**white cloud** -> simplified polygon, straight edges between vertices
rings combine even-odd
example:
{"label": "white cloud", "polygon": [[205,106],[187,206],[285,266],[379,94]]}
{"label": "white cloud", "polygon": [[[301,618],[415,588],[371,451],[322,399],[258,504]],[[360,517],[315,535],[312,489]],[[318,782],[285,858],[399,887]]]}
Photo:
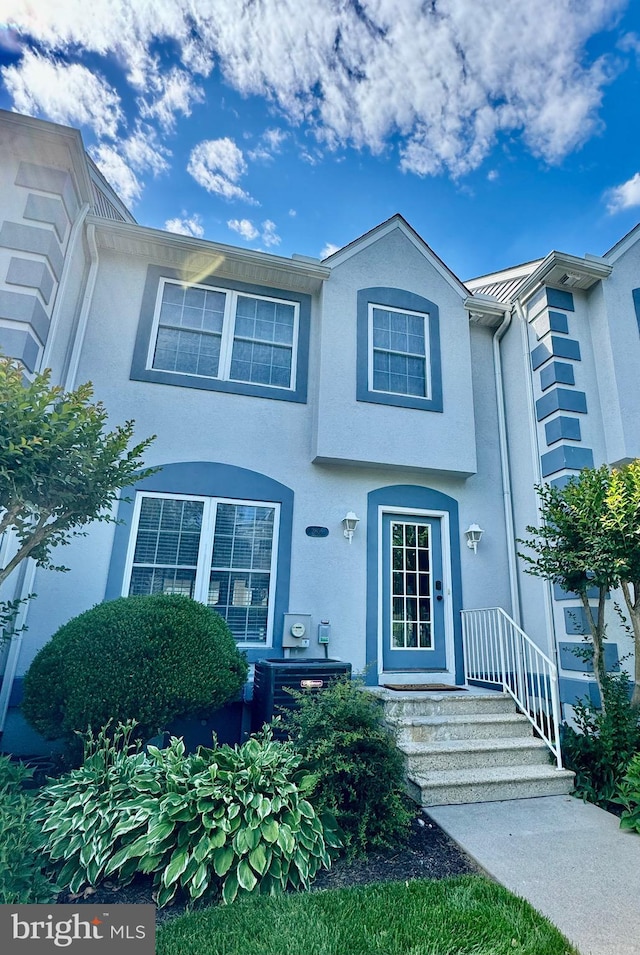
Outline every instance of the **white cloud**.
{"label": "white cloud", "polygon": [[142,195],[142,185],[130,166],[126,163],[123,157],[113,146],[106,144],[100,144],[99,146],[91,148],[89,152],[105,177],[125,204],[132,205]]}
{"label": "white cloud", "polygon": [[204,234],[204,229],[200,215],[196,214],[189,216],[183,211],[182,218],[176,217],[165,222],[165,229],[170,232],[193,237],[202,238]]}
{"label": "white cloud", "polygon": [[143,101],[141,108],[141,115],[148,119],[157,119],[164,131],[172,131],[175,126],[177,112],[188,117],[191,113],[192,104],[204,101],[204,94],[201,88],[196,85],[185,71],[174,67],[165,75],[158,73],[158,96],[151,102]]}
{"label": "white cloud", "polygon": [[282,144],[286,139],[289,134],[278,128],[270,128],[263,133],[256,147],[248,153],[249,158],[254,161],[267,161],[273,159],[276,154],[280,153]]}
{"label": "white cloud", "polygon": [[338,251],[342,247],[331,243],[326,243],[322,249],[320,253],[320,258],[321,260],[326,258]]}
{"label": "white cloud", "polygon": [[0,24],[0,48],[10,53],[21,53],[23,48],[17,34],[12,30]]}
{"label": "white cloud", "polygon": [[259,235],[259,231],[251,221],[252,220],[246,219],[232,219],[227,221],[228,228],[237,233],[243,238],[248,241],[252,241]]}
{"label": "white cloud", "polygon": [[[4,20],[20,39],[28,36],[47,52],[77,56],[83,51],[114,56],[127,72],[128,81],[143,97],[141,108],[170,129],[176,115],[187,114],[199,94],[193,75],[208,75],[216,63],[226,83],[243,96],[264,96],[290,123],[305,123],[323,147],[352,146],[378,152],[398,142],[402,169],[422,175],[446,172],[457,177],[479,166],[501,136],[521,136],[534,154],[554,163],[585,141],[597,128],[603,89],[611,77],[611,64],[590,54],[589,40],[600,31],[612,25],[629,0],[456,0],[427,4],[420,0],[363,0],[359,4],[328,0],[303,5],[296,0],[264,0],[260,3],[231,4],[226,0],[157,0],[61,0],[47,4],[24,0],[4,0]],[[203,160],[200,173],[214,192],[233,198],[245,198],[236,181]],[[632,57],[638,45],[631,34],[621,45],[621,55]],[[318,161],[318,151],[309,145],[302,155],[309,163]],[[280,143],[260,143],[256,148],[271,156]],[[23,91],[13,95],[31,96],[31,83],[23,80]],[[162,79],[175,65],[175,55],[180,63],[170,81]],[[174,56],[169,67],[166,50]]]}
{"label": "white cloud", "polygon": [[268,219],[262,223],[262,228],[261,237],[263,244],[269,248],[279,245],[281,242],[281,238],[277,233],[276,229],[277,229],[275,222]]}
{"label": "white cloud", "polygon": [[288,215],[291,217],[296,217],[297,215],[297,210],[293,208],[290,208],[288,212]]}
{"label": "white cloud", "polygon": [[83,125],[92,128],[97,136],[115,138],[123,117],[118,94],[103,79],[80,64],[66,65],[28,50],[17,65],[7,66],[0,71],[5,84],[12,97],[14,110],[31,115],[43,115],[54,122],[71,126]]}
{"label": "white cloud", "polygon": [[607,193],[608,207],[608,211],[613,214],[626,209],[640,206],[640,171],[623,184],[613,188]]}
{"label": "white cloud", "polygon": [[269,248],[281,244],[281,238],[277,233],[277,228],[276,223],[269,219],[264,220],[261,225],[257,226],[250,219],[232,219],[227,221],[227,226],[238,234],[247,241],[252,241],[259,237],[263,245]]}
{"label": "white cloud", "polygon": [[166,171],[169,167],[167,159],[171,154],[169,150],[158,142],[155,130],[149,126],[138,125],[133,133],[118,144],[124,156],[135,171],[140,172],[151,171],[154,176]]}
{"label": "white cloud", "polygon": [[255,200],[236,183],[246,172],[246,164],[242,152],[232,139],[226,137],[215,140],[207,140],[198,144],[191,152],[187,169],[196,182],[208,191],[219,195],[227,199],[240,199],[255,204]]}

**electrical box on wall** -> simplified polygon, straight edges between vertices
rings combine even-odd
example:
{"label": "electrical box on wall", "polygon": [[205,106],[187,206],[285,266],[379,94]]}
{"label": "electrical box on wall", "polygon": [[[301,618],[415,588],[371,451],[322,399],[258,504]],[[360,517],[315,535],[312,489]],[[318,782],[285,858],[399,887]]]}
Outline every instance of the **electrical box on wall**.
{"label": "electrical box on wall", "polygon": [[329,620],[323,620],[318,626],[318,643],[326,645],[329,644],[331,631],[331,626]]}
{"label": "electrical box on wall", "polygon": [[309,647],[309,639],[311,627],[311,614],[306,614],[284,613],[283,639],[282,644],[283,648],[297,648],[301,649]]}

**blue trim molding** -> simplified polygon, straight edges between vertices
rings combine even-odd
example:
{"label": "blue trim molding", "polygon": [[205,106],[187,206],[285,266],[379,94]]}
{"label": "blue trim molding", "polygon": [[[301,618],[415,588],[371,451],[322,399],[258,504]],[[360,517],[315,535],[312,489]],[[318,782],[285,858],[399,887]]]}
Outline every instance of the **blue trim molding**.
{"label": "blue trim molding", "polygon": [[554,384],[562,384],[575,385],[575,376],[573,366],[564,362],[555,361],[540,370],[540,379],[541,389],[545,391]]}
{"label": "blue trim molding", "polygon": [[560,702],[564,704],[574,705],[578,702],[591,702],[595,707],[600,707],[600,694],[595,680],[583,680],[560,677],[559,682]]}
{"label": "blue trim molding", "polygon": [[590,468],[594,466],[593,454],[592,449],[562,444],[541,456],[542,477],[545,478],[552,474],[565,469],[578,470],[585,468]]}
{"label": "blue trim molding", "polygon": [[546,311],[534,319],[533,324],[538,339],[541,339],[550,332],[558,332],[564,334],[568,334],[568,319],[566,315],[562,313],[553,311]]}
{"label": "blue trim molding", "polygon": [[549,307],[561,309],[565,311],[575,311],[573,294],[565,290],[556,289],[551,287],[546,287],[546,299]]}
{"label": "blue trim molding", "polygon": [[290,584],[293,507],[294,494],[291,489],[267,476],[247,469],[213,462],[189,462],[164,465],[161,470],[133,486],[128,492],[133,497],[120,500],[105,595],[105,600],[114,600],[122,595],[126,558],[129,543],[134,504],[133,496],[139,491],[195,495],[280,503],[280,519],[274,600],[273,643],[270,647],[250,648],[245,651],[250,663],[282,651],[283,614],[288,610]]}
{"label": "blue trim molding", "polygon": [[369,685],[377,684],[378,633],[378,558],[381,544],[378,533],[378,510],[381,506],[391,508],[395,507],[410,508],[419,511],[440,511],[448,513],[450,538],[442,541],[443,549],[449,546],[451,565],[451,592],[454,632],[455,676],[457,684],[464,684],[464,675],[461,618],[462,600],[462,586],[458,505],[455,499],[441,492],[425,487],[413,485],[394,485],[373,490],[368,494],[367,515],[367,584],[366,607],[366,659],[367,667],[366,680]]}
{"label": "blue trim molding", "polygon": [[554,412],[559,410],[587,414],[587,408],[586,394],[582,391],[571,391],[567,389],[559,388],[554,388],[553,390],[544,395],[536,401],[536,415],[538,421],[542,420],[550,415]]}
{"label": "blue trim molding", "polygon": [[555,335],[551,335],[549,340],[537,346],[533,350],[531,354],[532,366],[534,370],[539,367],[551,358],[555,357],[579,361],[581,360],[580,348],[578,340],[560,337]]}
{"label": "blue trim molding", "polygon": [[[564,590],[560,584],[555,583],[553,586],[553,594],[555,600],[576,600],[580,599],[578,593]],[[592,587],[587,590],[587,596],[589,600],[599,600],[599,589],[596,587]],[[607,593],[607,600],[609,596]]]}
{"label": "blue trim molding", "polygon": [[632,294],[635,313],[638,326],[640,331],[640,288],[632,289]]}
{"label": "blue trim molding", "polygon": [[570,635],[581,635],[585,636],[589,635],[590,631],[585,609],[582,605],[575,607],[563,607],[564,621],[565,632]]}
{"label": "blue trim molding", "polygon": [[[440,349],[439,309],[434,303],[419,295],[402,289],[383,287],[371,287],[358,290],[357,296],[357,358],[356,399],[360,401],[438,412],[443,412],[441,359]],[[429,318],[429,351],[431,390],[431,398],[398,394],[392,394],[374,391],[369,388],[369,304],[427,313]]]}
{"label": "blue trim molding", "polygon": [[[576,671],[586,673],[593,673],[593,662],[582,658],[579,651],[584,651],[588,645],[584,643],[560,642],[558,646],[559,650],[559,662],[562,670]],[[604,659],[607,672],[619,672],[620,664],[617,644],[604,643]]]}
{"label": "blue trim molding", "polygon": [[[307,402],[309,350],[311,313],[311,297],[306,294],[222,279],[213,274],[205,277],[171,268],[148,266],[130,375],[131,379],[170,385],[302,403]],[[183,373],[174,373],[146,367],[149,344],[152,333],[159,283],[162,278],[177,280],[186,283],[193,283],[237,291],[243,293],[276,297],[299,305],[299,319],[295,389],[291,389],[221,379],[200,377]]]}
{"label": "blue trim molding", "polygon": [[549,446],[563,439],[581,441],[581,431],[579,419],[561,415],[553,419],[545,424],[546,443]]}

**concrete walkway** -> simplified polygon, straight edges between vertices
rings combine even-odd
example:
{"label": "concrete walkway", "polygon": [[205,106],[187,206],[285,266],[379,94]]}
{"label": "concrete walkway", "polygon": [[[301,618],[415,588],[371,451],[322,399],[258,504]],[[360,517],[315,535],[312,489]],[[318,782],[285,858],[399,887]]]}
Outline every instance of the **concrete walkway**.
{"label": "concrete walkway", "polygon": [[550,919],[577,947],[582,955],[640,955],[640,835],[620,831],[617,817],[573,797],[552,796],[490,803],[432,807],[425,811],[443,829],[487,872],[514,893],[526,899],[540,912]]}

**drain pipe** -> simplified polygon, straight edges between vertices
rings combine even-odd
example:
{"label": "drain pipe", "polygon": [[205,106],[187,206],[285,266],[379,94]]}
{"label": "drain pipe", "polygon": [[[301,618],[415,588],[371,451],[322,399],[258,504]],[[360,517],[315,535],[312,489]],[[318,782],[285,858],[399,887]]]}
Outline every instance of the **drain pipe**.
{"label": "drain pipe", "polygon": [[[0,689],[0,735],[3,733],[19,659],[28,608],[28,602],[21,606],[15,622],[16,631],[12,636]],[[24,600],[33,590],[36,568],[35,560],[27,560],[19,570],[19,582],[15,590]]]}
{"label": "drain pipe", "polygon": [[515,543],[515,531],[513,514],[505,406],[500,343],[510,326],[512,318],[512,310],[505,310],[503,320],[493,335],[493,348],[498,420],[498,426],[503,502],[506,534],[509,583],[512,616],[519,627],[521,622],[520,600],[517,573],[517,559]]}
{"label": "drain pipe", "polygon": [[[528,334],[528,324],[520,300],[516,298],[515,307],[520,323],[522,348],[527,380],[527,403],[530,441],[533,463],[533,471],[536,485],[543,482],[540,459],[540,451],[534,401],[534,383],[530,357]],[[543,588],[545,621],[549,642],[548,648],[549,654],[554,661],[559,672],[558,653],[552,605],[551,584],[548,580]]]}

